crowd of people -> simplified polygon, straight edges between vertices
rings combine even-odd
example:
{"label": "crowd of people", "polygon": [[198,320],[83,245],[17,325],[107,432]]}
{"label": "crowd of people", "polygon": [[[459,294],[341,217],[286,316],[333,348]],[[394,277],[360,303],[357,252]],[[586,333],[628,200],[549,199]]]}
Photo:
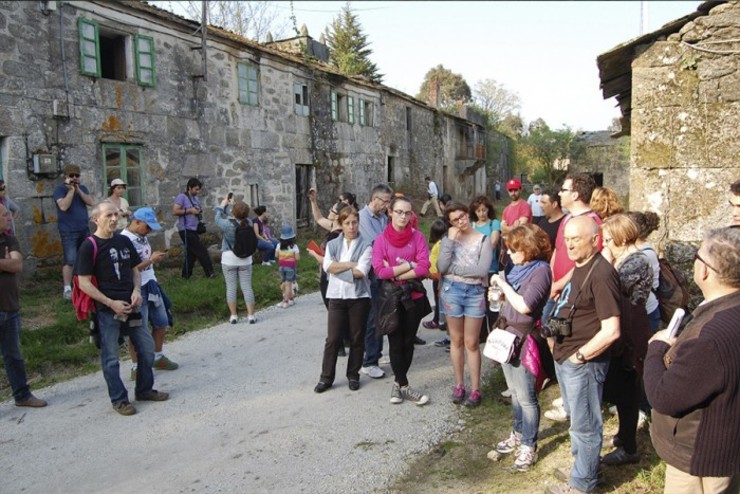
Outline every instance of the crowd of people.
{"label": "crowd of people", "polygon": [[[602,468],[640,462],[636,435],[641,416],[652,413],[652,442],[666,466],[665,492],[737,492],[740,472],[740,338],[740,180],[730,187],[731,226],[708,231],[695,256],[693,278],[705,300],[676,327],[661,328],[659,259],[648,238],[659,226],[659,217],[653,212],[625,211],[614,191],[597,185],[589,174],[570,173],[558,190],[536,186],[526,201],[517,178],[505,183],[510,200],[498,221],[492,201],[486,195],[474,197],[468,204],[452,200],[427,176],[428,197],[420,214],[432,207],[438,217],[431,225],[429,240],[421,234],[411,199],[381,183],[371,190],[368,203],[360,208],[351,192],[342,193],[324,218],[314,188],[308,194],[314,219],[327,233],[321,245],[306,251],[318,264],[322,297],[327,309],[327,335],[316,393],[324,393],[334,386],[338,356],[347,355],[346,382],[351,392],[359,390],[361,374],[376,380],[386,376],[380,364],[388,362],[395,376],[389,403],[425,405],[432,400],[421,384],[409,385],[415,345],[425,343],[416,335],[424,317],[433,314],[422,326],[446,330],[451,370],[451,403],[475,407],[481,403],[481,342],[498,348],[491,353],[502,369],[512,406],[512,430],[492,451],[498,456],[514,453],[513,469],[526,472],[538,462],[539,393],[547,382],[559,384],[561,399],[544,417],[570,423],[573,464],[554,473],[563,483],[548,487],[550,493],[594,492]],[[94,303],[103,372],[113,409],[124,416],[136,413],[120,376],[119,349],[122,335],[128,338],[136,400],[166,401],[169,393],[154,389],[154,369],[173,370],[179,367],[163,353],[164,336],[173,323],[171,302],[157,280],[154,268],[168,253],[153,250],[146,235],[162,228],[153,209],[144,206],[131,212],[124,196],[127,184],[121,178],[112,180],[108,198],[98,203],[79,179],[80,167],[67,165],[64,182],[54,189],[63,254],[63,297],[82,292]],[[256,207],[250,220],[250,206],[230,194],[215,209],[215,223],[222,230],[221,262],[231,323],[237,323],[237,290],[241,287],[250,325],[256,322],[252,276],[252,252],[243,254],[243,235],[251,235],[265,265],[278,264],[284,309],[295,304],[296,266],[301,254],[292,225],[283,225],[278,240],[271,235],[267,207]],[[11,223],[18,208],[5,195],[5,184],[0,182],[0,315],[2,355],[17,406],[44,407],[47,403],[30,393],[19,346],[18,277],[23,263]],[[199,194],[204,184],[193,177],[171,207],[183,246],[182,278],[190,278],[197,260],[208,278],[215,276],[213,263],[200,237],[205,228]],[[602,400],[615,405],[619,423],[618,433],[608,440],[614,449],[602,457],[603,435]],[[422,281],[432,279],[434,310]],[[383,359],[384,337],[388,339],[388,359]],[[95,231],[88,230],[88,205]]]}

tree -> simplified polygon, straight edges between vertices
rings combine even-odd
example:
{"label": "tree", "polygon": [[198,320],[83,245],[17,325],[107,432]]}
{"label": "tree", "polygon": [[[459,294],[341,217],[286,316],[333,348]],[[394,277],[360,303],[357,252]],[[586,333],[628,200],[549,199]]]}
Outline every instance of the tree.
{"label": "tree", "polygon": [[[260,42],[265,40],[269,31],[276,39],[283,38],[288,29],[288,20],[278,10],[275,2],[265,1],[239,1],[211,0],[206,2],[208,11],[208,23],[230,31],[240,36]],[[154,4],[195,21],[200,21],[202,17],[202,2],[190,0],[181,2],[164,1],[150,2]]]}
{"label": "tree", "polygon": [[473,92],[473,100],[475,104],[488,118],[489,125],[496,127],[507,117],[512,115],[520,109],[521,103],[519,96],[515,93],[508,90],[504,86],[493,79],[486,79],[478,82],[475,86]]}
{"label": "tree", "polygon": [[541,117],[529,124],[527,134],[520,139],[519,144],[524,154],[530,161],[535,174],[543,174],[548,183],[554,183],[556,178],[556,165],[569,158],[571,150],[571,145],[575,137],[575,133],[570,128],[566,126],[558,130],[552,130]]}
{"label": "tree", "polygon": [[357,16],[351,11],[350,4],[346,3],[339,15],[335,18],[330,27],[325,30],[326,39],[330,52],[330,64],[337,68],[342,74],[363,76],[377,83],[382,82],[382,77],[376,64],[370,61],[371,49],[366,35],[362,32],[362,28]]}
{"label": "tree", "polygon": [[[460,104],[471,102],[471,90],[464,78],[460,74],[456,74],[445,68],[441,64],[427,71],[417,97],[432,106],[437,106],[441,109],[448,111],[455,112]],[[438,86],[438,90],[437,97],[435,97],[435,90]]]}

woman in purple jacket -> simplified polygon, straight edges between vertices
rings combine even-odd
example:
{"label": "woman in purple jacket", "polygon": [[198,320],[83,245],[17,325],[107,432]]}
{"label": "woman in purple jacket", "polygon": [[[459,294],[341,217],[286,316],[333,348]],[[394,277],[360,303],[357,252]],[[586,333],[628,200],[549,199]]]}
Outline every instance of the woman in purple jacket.
{"label": "woman in purple jacket", "polygon": [[[407,285],[409,280],[422,279],[428,274],[430,266],[428,246],[422,233],[412,228],[409,223],[412,215],[412,205],[406,197],[395,197],[391,202],[388,210],[390,222],[382,234],[376,238],[373,245],[372,266],[377,276],[384,284],[391,283],[400,286]],[[425,292],[411,290],[409,303],[401,305],[399,309],[401,321],[398,329],[388,334],[390,359],[395,378],[390,401],[395,405],[407,400],[419,405],[425,405],[429,400],[429,396],[413,389],[409,386],[407,375],[414,355],[414,342],[420,321],[431,310]]]}

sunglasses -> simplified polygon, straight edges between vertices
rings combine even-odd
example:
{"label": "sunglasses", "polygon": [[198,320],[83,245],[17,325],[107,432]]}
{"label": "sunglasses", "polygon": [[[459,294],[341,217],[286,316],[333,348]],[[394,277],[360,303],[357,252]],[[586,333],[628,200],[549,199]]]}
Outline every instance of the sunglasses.
{"label": "sunglasses", "polygon": [[79,178],[80,176],[80,174],[69,174],[68,177],[71,178]]}

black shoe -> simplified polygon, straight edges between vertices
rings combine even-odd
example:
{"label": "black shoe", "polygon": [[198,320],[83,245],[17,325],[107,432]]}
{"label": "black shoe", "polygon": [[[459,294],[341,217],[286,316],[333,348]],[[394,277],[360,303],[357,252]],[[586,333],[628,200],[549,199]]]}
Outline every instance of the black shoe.
{"label": "black shoe", "polygon": [[600,462],[605,465],[616,466],[627,464],[639,463],[640,459],[639,453],[636,452],[631,454],[626,452],[623,447],[620,447],[602,457]]}
{"label": "black shoe", "polygon": [[331,388],[332,384],[327,383],[322,381],[320,381],[316,386],[313,391],[317,393],[322,393]]}
{"label": "black shoe", "polygon": [[346,351],[344,346],[341,346],[338,352],[338,356],[341,357],[346,357],[347,355]]}
{"label": "black shoe", "polygon": [[359,380],[349,380],[348,385],[348,386],[351,391],[355,391],[359,389],[360,388],[360,384]]}
{"label": "black shoe", "polygon": [[415,335],[414,344],[419,345],[425,345],[426,343],[426,341],[422,339]]}

